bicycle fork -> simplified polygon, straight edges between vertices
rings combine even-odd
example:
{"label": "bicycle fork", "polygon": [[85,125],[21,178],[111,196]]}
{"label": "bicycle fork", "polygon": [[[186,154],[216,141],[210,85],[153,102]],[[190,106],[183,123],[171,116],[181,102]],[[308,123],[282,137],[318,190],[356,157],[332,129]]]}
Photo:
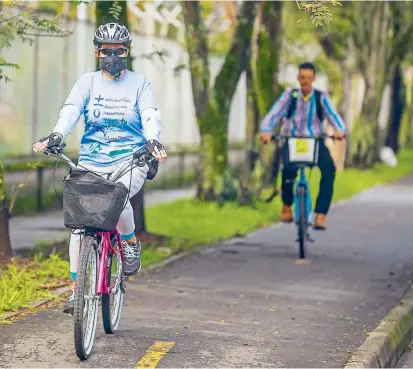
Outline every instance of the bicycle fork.
{"label": "bicycle fork", "polygon": [[[299,193],[304,192],[306,213],[307,225],[310,226],[312,225],[311,219],[312,211],[312,202],[309,189],[309,185],[305,175],[305,168],[300,166],[299,171],[299,178],[295,188],[294,197],[294,220],[296,224],[298,224],[300,211],[300,198]],[[307,231],[307,237],[310,242],[315,242],[310,236]]]}
{"label": "bicycle fork", "polygon": [[309,186],[306,177],[305,178],[304,168],[299,168],[299,177],[298,182],[296,185],[296,189],[294,195],[294,218],[295,222],[297,222],[299,218],[299,211],[300,213],[299,204],[299,198],[297,189],[298,187],[302,187],[304,191],[305,196],[306,208],[306,215],[309,226],[311,224],[311,220],[312,204],[311,197],[309,191]]}

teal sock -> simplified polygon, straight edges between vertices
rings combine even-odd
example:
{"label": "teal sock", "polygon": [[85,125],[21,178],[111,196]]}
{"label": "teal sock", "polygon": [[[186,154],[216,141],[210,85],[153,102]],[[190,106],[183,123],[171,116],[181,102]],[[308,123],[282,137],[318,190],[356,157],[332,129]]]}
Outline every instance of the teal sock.
{"label": "teal sock", "polygon": [[122,240],[128,241],[135,237],[135,232],[132,232],[132,233],[125,235],[122,234],[121,237]]}

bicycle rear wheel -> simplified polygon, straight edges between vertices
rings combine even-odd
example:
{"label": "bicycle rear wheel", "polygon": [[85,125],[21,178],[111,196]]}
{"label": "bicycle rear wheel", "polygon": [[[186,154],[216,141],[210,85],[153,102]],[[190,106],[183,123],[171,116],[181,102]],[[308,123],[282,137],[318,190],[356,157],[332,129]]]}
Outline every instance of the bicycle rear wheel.
{"label": "bicycle rear wheel", "polygon": [[86,235],[83,240],[81,247],[79,258],[75,291],[74,312],[74,339],[76,354],[80,360],[85,360],[89,357],[92,350],[96,329],[98,310],[98,299],[96,295],[96,291],[98,270],[98,245],[95,236],[90,235]]}
{"label": "bicycle rear wheel", "polygon": [[302,259],[306,258],[308,241],[308,222],[307,218],[306,199],[306,188],[303,186],[299,186],[297,189],[298,202],[299,206],[299,215],[297,224],[298,228],[299,253],[299,258]]}
{"label": "bicycle rear wheel", "polygon": [[116,253],[108,255],[107,274],[107,284],[108,288],[112,286],[107,294],[102,295],[102,317],[104,330],[106,334],[114,334],[117,330],[119,326],[121,316],[123,301],[124,290],[122,278],[123,278],[123,264],[120,256],[118,244],[116,238],[112,238],[112,244]]}

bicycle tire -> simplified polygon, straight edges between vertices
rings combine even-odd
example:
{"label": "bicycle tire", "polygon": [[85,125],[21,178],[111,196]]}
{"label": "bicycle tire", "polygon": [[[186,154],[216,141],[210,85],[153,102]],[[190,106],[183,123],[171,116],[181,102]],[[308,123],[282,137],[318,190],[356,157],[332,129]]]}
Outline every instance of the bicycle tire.
{"label": "bicycle tire", "polygon": [[[98,310],[98,300],[96,297],[96,291],[99,260],[97,242],[95,236],[90,235],[86,235],[83,240],[81,247],[79,258],[75,291],[74,312],[74,336],[75,350],[78,357],[81,361],[88,359],[92,351],[96,330]],[[95,262],[92,272],[92,276],[95,280],[91,282],[92,291],[86,291],[87,276],[87,270],[90,261]],[[91,308],[88,315],[88,322],[85,327],[84,320],[84,315],[86,307]],[[85,299],[86,292],[90,293],[89,299]]]}
{"label": "bicycle tire", "polygon": [[[117,288],[116,294],[112,294],[111,292],[102,295],[102,318],[104,330],[106,334],[114,334],[118,329],[120,323],[121,313],[122,313],[123,299],[124,292],[123,291],[122,284],[123,282],[118,279],[122,280],[123,274],[123,265],[121,260],[119,256],[119,249],[117,244],[117,240],[113,237],[112,242],[114,247],[117,252],[117,266],[116,270],[117,274],[116,280]],[[107,286],[113,283],[111,278],[114,255],[108,255],[107,272]],[[114,308],[113,314],[111,314],[113,303],[116,304]]]}
{"label": "bicycle tire", "polygon": [[308,227],[306,203],[306,195],[304,186],[299,186],[297,189],[298,202],[299,206],[299,215],[297,224],[298,228],[299,253],[299,259],[305,259],[307,254],[308,234]]}

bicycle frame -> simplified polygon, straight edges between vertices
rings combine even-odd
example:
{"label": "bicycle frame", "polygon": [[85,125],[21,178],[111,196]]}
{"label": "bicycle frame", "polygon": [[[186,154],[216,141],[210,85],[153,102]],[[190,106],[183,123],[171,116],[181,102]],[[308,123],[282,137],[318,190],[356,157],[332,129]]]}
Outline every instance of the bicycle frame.
{"label": "bicycle frame", "polygon": [[[123,264],[124,260],[124,257],[120,234],[116,229],[115,232],[89,232],[97,235],[98,239],[100,239],[100,252],[98,268],[98,277],[96,289],[96,295],[100,296],[104,294],[108,294],[111,289],[115,287],[114,285],[107,286],[108,261],[108,257],[109,253],[115,254],[115,250],[113,247],[111,240],[112,236],[116,237],[118,245],[118,251]],[[124,279],[122,277],[122,282]]]}
{"label": "bicycle frame", "polygon": [[[306,166],[302,165],[298,165],[299,173],[299,177],[297,182],[296,183],[295,188],[297,189],[298,185],[305,188],[306,203],[306,212],[307,220],[310,225],[310,219],[312,211],[312,202],[310,194],[310,187],[305,174],[305,170]],[[294,194],[294,212],[295,222],[297,222],[299,217],[299,200],[297,192],[295,189]]]}
{"label": "bicycle frame", "polygon": [[[110,251],[113,255],[116,253],[111,241],[112,237],[115,236],[118,244],[118,251],[123,264],[124,262],[124,255],[120,235],[116,228],[114,232],[104,232],[91,229],[85,229],[85,234],[89,234],[95,236],[99,242],[98,247],[99,254],[98,269],[98,277],[96,289],[96,295],[99,297],[110,292],[115,286],[113,285],[107,286],[108,263],[108,256]],[[127,172],[131,165],[129,163],[125,162],[123,166],[118,169],[117,173],[114,173],[110,176],[112,181],[116,182],[123,174]],[[58,158],[65,160],[72,169],[76,169],[77,167],[63,152],[57,153],[44,153],[47,155],[52,155]],[[124,275],[122,278],[122,282],[128,278]]]}

